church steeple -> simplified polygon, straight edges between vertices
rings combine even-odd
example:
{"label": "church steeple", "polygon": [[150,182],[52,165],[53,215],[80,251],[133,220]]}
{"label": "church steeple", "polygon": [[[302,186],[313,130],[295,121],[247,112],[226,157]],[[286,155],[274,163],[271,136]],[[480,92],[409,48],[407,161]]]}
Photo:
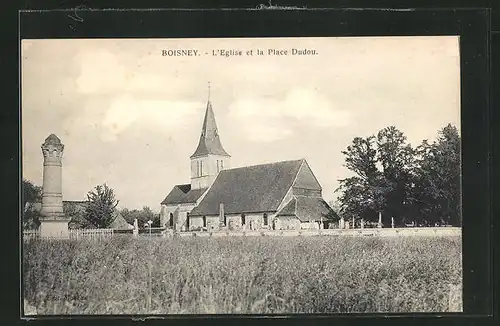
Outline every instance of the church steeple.
{"label": "church steeple", "polygon": [[213,183],[219,172],[230,167],[230,156],[223,148],[219,137],[218,130],[210,98],[210,82],[209,84],[209,91],[207,105],[199,142],[195,151],[191,156],[191,189],[201,189],[208,188]]}
{"label": "church steeple", "polygon": [[195,151],[190,158],[212,154],[215,155],[230,156],[224,149],[222,145],[219,137],[218,130],[216,122],[215,117],[210,99],[210,83],[209,85],[209,95],[205,115],[201,133],[198,146]]}

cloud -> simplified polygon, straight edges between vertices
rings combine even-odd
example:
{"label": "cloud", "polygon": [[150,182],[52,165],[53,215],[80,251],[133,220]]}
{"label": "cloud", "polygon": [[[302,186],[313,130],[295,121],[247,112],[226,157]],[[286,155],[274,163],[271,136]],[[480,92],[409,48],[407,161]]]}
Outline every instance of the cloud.
{"label": "cloud", "polygon": [[81,52],[77,55],[76,59],[80,67],[80,74],[76,80],[76,87],[78,92],[86,94],[99,93],[105,93],[124,89],[127,78],[131,78],[131,74],[127,75],[127,71],[124,66],[120,64],[116,55],[104,50],[97,50],[90,52]]}
{"label": "cloud", "polygon": [[135,98],[130,95],[124,95],[114,99],[105,113],[102,121],[102,125],[104,131],[102,136],[103,140],[113,140],[121,133],[133,124],[138,123],[144,128],[155,127],[164,129],[173,128],[189,124],[199,115],[200,109],[204,105],[200,102],[157,100],[143,100]]}
{"label": "cloud", "polygon": [[135,58],[133,64],[114,53],[105,49],[96,49],[91,52],[87,51],[82,51],[77,54],[75,61],[79,70],[79,74],[76,79],[76,89],[78,93],[85,95],[100,95],[133,93],[136,94],[145,94],[158,93],[172,97],[177,97],[193,87],[192,82],[193,78],[187,78],[179,72],[177,65],[167,65],[161,66],[162,63],[158,57],[155,57],[156,61],[150,59],[151,55]]}
{"label": "cloud", "polygon": [[229,118],[242,126],[244,132],[249,140],[263,142],[269,142],[285,138],[292,135],[294,127],[298,124],[322,128],[333,128],[346,126],[350,124],[352,120],[352,112],[337,109],[334,102],[316,91],[305,89],[295,89],[288,92],[283,99],[264,99],[248,98],[236,100],[229,108],[230,109]]}

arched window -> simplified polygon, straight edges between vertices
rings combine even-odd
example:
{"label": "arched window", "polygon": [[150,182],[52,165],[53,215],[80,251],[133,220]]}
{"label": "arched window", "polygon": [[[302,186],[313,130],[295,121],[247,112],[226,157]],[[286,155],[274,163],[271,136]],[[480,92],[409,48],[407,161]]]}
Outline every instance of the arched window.
{"label": "arched window", "polygon": [[197,170],[196,175],[198,178],[200,176],[200,172],[199,161],[196,161]]}
{"label": "arched window", "polygon": [[246,223],[245,214],[241,214],[241,225],[245,225]]}
{"label": "arched window", "polygon": [[190,224],[189,213],[187,213],[186,216],[186,227],[188,231],[190,228]]}
{"label": "arched window", "polygon": [[220,171],[219,166],[219,160],[217,160],[217,173]]}
{"label": "arched window", "polygon": [[221,170],[224,168],[223,161],[222,159],[220,162],[221,166]]}
{"label": "arched window", "polygon": [[170,213],[169,216],[169,226],[172,227],[173,225],[173,213]]}
{"label": "arched window", "polygon": [[203,216],[203,227],[206,227],[207,225],[206,216]]}
{"label": "arched window", "polygon": [[200,161],[200,176],[203,176],[203,161]]}
{"label": "arched window", "polygon": [[268,224],[268,217],[267,213],[264,213],[263,216],[263,222],[264,226],[267,226]]}

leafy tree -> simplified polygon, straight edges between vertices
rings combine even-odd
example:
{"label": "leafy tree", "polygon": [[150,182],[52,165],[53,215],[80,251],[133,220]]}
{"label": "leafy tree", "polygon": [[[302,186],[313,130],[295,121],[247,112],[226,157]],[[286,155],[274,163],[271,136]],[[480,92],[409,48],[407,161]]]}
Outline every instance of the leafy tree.
{"label": "leafy tree", "polygon": [[461,225],[461,183],[460,156],[461,152],[460,137],[457,128],[449,124],[439,131],[437,140],[431,144],[427,141],[423,141],[421,145],[417,148],[418,152],[418,165],[416,168],[416,183],[413,196],[418,211],[423,217],[423,223],[432,225],[436,223],[441,224]]}
{"label": "leafy tree", "polygon": [[346,162],[345,166],[355,173],[356,175],[352,177],[340,180],[340,185],[337,191],[343,191],[339,198],[341,206],[341,214],[347,219],[352,219],[356,220],[363,219],[371,221],[376,221],[379,213],[383,211],[385,207],[385,197],[390,189],[390,185],[386,183],[381,172],[377,169],[377,151],[374,135],[366,138],[356,137],[343,153],[346,157]]}
{"label": "leafy tree", "polygon": [[93,191],[88,192],[87,197],[87,204],[84,215],[86,220],[93,226],[99,228],[108,228],[113,223],[117,216],[115,213],[115,209],[119,202],[119,201],[115,199],[114,191],[105,184],[96,186]]}
{"label": "leafy tree", "polygon": [[390,225],[392,216],[398,226],[410,221],[415,221],[419,224],[428,225],[449,223],[455,225],[461,225],[460,174],[460,139],[458,131],[454,126],[449,125],[439,131],[437,140],[431,144],[424,140],[421,145],[413,149],[402,132],[392,126],[380,130],[377,135],[364,138],[356,137],[343,153],[346,158],[345,166],[354,172],[355,176],[341,180],[338,190],[342,192],[339,198],[342,216],[347,219],[374,221],[378,220],[378,214],[382,214],[383,225]]}
{"label": "leafy tree", "polygon": [[79,203],[71,202],[64,202],[64,211],[65,215],[70,221],[68,225],[70,229],[79,229],[92,228],[93,226],[86,218],[85,214],[86,208]]}
{"label": "leafy tree", "polygon": [[138,221],[138,226],[141,228],[145,226],[143,225],[149,221],[149,220],[153,221],[153,226],[157,227],[160,223],[160,219],[159,214],[155,214],[149,206],[143,206],[142,210],[134,209],[130,210],[125,208],[120,211],[121,214],[127,222],[132,225],[134,224],[134,220],[137,219]]}
{"label": "leafy tree", "polygon": [[25,212],[29,207],[27,207],[35,203],[40,203],[42,199],[42,187],[38,186],[37,186],[30,181],[25,179],[23,179],[22,184],[22,206]]}
{"label": "leafy tree", "polygon": [[383,217],[383,223],[387,225],[391,224],[391,217],[394,217],[395,224],[401,225],[410,217],[408,212],[411,205],[410,198],[412,186],[414,179],[415,157],[415,151],[408,142],[403,133],[393,126],[381,130],[377,135],[377,157],[378,161],[382,167],[383,178],[378,182],[385,183],[385,191],[382,192],[385,198],[385,207],[386,213]]}
{"label": "leafy tree", "polygon": [[41,215],[39,210],[35,205],[41,203],[42,199],[42,187],[37,186],[30,181],[23,179],[22,182],[22,199],[23,227],[27,229],[33,229],[38,227],[40,223],[40,219]]}

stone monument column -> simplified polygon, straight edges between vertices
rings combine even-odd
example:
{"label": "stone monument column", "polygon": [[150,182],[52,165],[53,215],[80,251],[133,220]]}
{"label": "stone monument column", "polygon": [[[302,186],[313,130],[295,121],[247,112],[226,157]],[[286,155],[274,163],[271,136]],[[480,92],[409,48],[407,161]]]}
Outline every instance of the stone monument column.
{"label": "stone monument column", "polygon": [[41,218],[40,235],[43,238],[69,238],[69,233],[68,226],[69,220],[65,217],[63,209],[62,190],[62,159],[64,146],[56,135],[50,134],[45,140],[41,147],[44,158],[43,168],[43,181]]}

